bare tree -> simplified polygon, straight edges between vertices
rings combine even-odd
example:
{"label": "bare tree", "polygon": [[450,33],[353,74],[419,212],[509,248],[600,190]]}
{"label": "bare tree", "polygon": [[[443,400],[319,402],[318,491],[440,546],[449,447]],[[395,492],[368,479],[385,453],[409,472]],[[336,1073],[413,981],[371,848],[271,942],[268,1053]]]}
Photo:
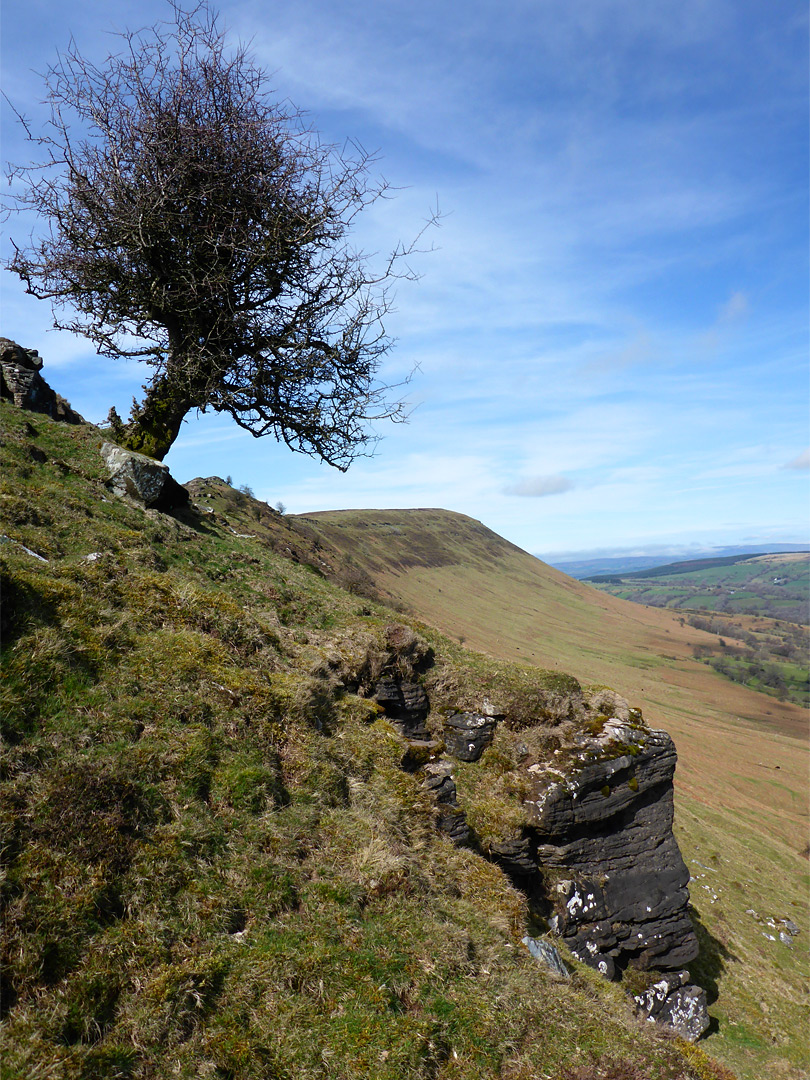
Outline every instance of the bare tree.
{"label": "bare tree", "polygon": [[381,359],[391,346],[382,321],[390,310],[392,282],[414,276],[406,261],[415,246],[398,246],[375,275],[365,254],[352,248],[348,236],[358,214],[386,193],[387,185],[370,179],[371,157],[356,147],[348,154],[322,143],[294,109],[281,106],[268,91],[268,76],[243,44],[230,51],[215,13],[204,3],[187,12],[172,1],[172,20],[119,36],[122,47],[97,65],[81,55],[74,41],[45,76],[51,121],[36,135],[21,115],[29,139],[40,147],[43,158],[36,167],[12,167],[11,176],[24,181],[15,208],[32,208],[47,221],[47,231],[16,250],[9,267],[25,281],[29,294],[52,301],[55,327],[87,335],[103,356],[137,358],[154,369],[121,437],[127,446],[162,460],[190,410],[225,412],[255,436],[271,433],[291,448],[311,454],[343,470],[376,439],[367,429],[373,419],[404,419],[403,402],[388,400],[392,388],[375,382]]}

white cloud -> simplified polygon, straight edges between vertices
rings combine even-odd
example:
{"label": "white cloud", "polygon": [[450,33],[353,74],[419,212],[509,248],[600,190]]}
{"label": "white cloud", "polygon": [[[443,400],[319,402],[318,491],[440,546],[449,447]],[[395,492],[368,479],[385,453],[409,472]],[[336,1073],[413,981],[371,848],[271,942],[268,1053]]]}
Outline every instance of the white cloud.
{"label": "white cloud", "polygon": [[527,497],[543,497],[566,492],[572,489],[574,485],[570,479],[561,475],[552,475],[548,476],[538,476],[525,479],[515,484],[507,486],[503,489],[503,494]]}

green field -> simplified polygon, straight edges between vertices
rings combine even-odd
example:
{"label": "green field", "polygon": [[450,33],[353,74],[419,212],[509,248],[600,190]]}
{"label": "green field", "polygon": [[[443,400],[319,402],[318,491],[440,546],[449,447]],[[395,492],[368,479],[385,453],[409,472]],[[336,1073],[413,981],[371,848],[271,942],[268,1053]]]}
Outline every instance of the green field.
{"label": "green field", "polygon": [[589,579],[589,583],[618,597],[647,605],[681,609],[708,610],[732,614],[762,615],[806,624],[810,615],[810,552],[732,557],[714,560],[698,560],[624,575],[602,575]]}
{"label": "green field", "polygon": [[589,579],[589,583],[608,594],[643,605],[678,610],[694,626],[717,635],[716,644],[697,646],[697,655],[724,677],[783,700],[789,700],[806,707],[810,704],[810,630],[807,626],[810,596],[810,553],[797,553],[733,557],[676,564],[621,576],[611,575]]}

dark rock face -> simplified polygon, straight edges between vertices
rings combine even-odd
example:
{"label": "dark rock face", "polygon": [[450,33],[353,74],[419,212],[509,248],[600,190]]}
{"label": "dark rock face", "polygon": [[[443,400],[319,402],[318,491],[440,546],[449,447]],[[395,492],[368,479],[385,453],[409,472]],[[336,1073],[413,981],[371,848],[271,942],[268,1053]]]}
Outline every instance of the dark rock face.
{"label": "dark rock face", "polygon": [[11,400],[18,407],[45,414],[56,420],[74,424],[84,423],[83,418],[70,407],[69,403],[52,389],[39,373],[44,363],[36,350],[27,350],[7,338],[0,338],[0,397]]}
{"label": "dark rock face", "polygon": [[491,743],[498,717],[469,712],[448,714],[443,720],[444,738],[446,747],[449,754],[461,761],[473,762],[478,760],[486,747]]}
{"label": "dark rock face", "polygon": [[447,762],[436,762],[425,767],[425,786],[434,796],[437,806],[437,825],[440,830],[448,834],[457,845],[464,845],[471,839],[471,833],[464,811],[458,806],[456,785],[452,775],[452,766]]}
{"label": "dark rock face", "polygon": [[411,739],[428,739],[428,733],[424,724],[429,712],[429,702],[425,690],[419,683],[406,681],[395,675],[380,679],[375,688],[374,699],[384,710],[386,715],[403,735]]}
{"label": "dark rock face", "polygon": [[189,499],[189,493],[172,478],[167,466],[148,457],[122,448],[106,441],[102,446],[102,455],[111,475],[107,485],[111,492],[120,497],[127,497],[151,509],[168,510],[185,505]]}
{"label": "dark rock face", "polygon": [[536,791],[528,804],[538,863],[560,876],[553,897],[552,925],[579,958],[609,975],[619,966],[678,969],[698,955],[698,943],[687,912],[689,875],[672,832],[673,812],[672,781],[677,754],[668,734],[612,720],[607,722],[602,734],[584,744],[578,760],[568,766],[564,775],[536,767]]}

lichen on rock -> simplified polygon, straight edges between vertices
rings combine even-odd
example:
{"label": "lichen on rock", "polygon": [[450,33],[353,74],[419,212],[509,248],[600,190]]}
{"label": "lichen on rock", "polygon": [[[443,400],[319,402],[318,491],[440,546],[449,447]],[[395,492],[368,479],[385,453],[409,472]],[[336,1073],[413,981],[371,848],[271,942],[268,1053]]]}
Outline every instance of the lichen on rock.
{"label": "lichen on rock", "polygon": [[110,478],[107,485],[109,490],[117,496],[131,499],[149,509],[166,510],[186,505],[190,493],[173,479],[167,466],[144,455],[127,450],[112,443],[104,442],[101,448],[102,456],[110,472]]}

